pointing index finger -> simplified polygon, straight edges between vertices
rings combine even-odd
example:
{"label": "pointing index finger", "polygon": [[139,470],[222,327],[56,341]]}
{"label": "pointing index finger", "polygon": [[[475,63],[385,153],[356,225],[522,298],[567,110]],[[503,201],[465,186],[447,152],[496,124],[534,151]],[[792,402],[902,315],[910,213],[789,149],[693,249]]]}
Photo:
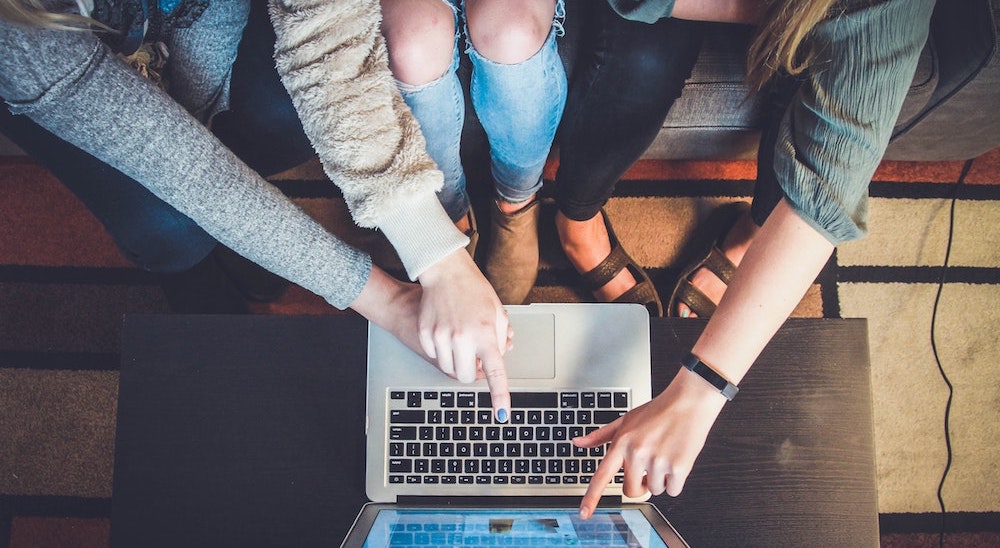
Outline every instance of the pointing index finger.
{"label": "pointing index finger", "polygon": [[623,465],[623,457],[613,448],[609,450],[592,477],[580,505],[580,514],[582,518],[587,519],[592,515],[605,489],[614,477],[617,472]]}
{"label": "pointing index finger", "polygon": [[504,361],[498,350],[494,349],[486,355],[480,356],[484,376],[489,387],[494,415],[498,422],[504,423],[508,421],[511,401]]}

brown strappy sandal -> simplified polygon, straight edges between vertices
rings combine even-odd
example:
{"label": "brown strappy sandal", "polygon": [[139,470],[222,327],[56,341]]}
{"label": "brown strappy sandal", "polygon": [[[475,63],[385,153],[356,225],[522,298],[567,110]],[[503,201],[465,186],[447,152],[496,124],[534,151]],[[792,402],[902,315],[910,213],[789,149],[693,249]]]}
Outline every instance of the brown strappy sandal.
{"label": "brown strappy sandal", "polygon": [[673,317],[677,317],[677,304],[683,303],[700,318],[709,318],[714,312],[717,305],[708,298],[704,293],[691,283],[691,276],[700,268],[706,268],[728,286],[737,268],[724,253],[721,248],[724,240],[739,218],[749,210],[750,204],[742,201],[723,205],[716,210],[702,228],[711,230],[703,236],[704,250],[695,257],[698,257],[681,272],[668,304],[667,315]]}
{"label": "brown strappy sandal", "polygon": [[638,303],[646,307],[652,317],[660,317],[664,314],[661,300],[652,282],[647,274],[628,254],[621,245],[615,234],[605,211],[601,209],[601,214],[607,230],[611,246],[611,252],[599,265],[585,273],[581,274],[585,287],[592,293],[612,280],[618,273],[627,268],[638,283],[615,299],[614,303]]}

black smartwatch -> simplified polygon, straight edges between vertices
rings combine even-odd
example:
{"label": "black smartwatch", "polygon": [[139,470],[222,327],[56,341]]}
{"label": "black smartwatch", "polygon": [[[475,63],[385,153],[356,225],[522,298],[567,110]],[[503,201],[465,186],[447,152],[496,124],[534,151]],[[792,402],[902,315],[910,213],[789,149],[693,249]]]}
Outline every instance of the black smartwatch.
{"label": "black smartwatch", "polygon": [[740,389],[723,377],[693,354],[689,352],[681,360],[681,364],[689,370],[697,374],[717,389],[728,401],[732,401]]}

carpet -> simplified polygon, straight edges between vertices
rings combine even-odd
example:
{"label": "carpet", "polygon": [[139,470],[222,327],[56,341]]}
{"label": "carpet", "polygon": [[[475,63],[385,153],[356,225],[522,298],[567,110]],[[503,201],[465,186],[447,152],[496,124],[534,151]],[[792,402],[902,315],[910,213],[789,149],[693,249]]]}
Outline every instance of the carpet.
{"label": "carpet", "polygon": [[[796,316],[869,318],[879,503],[882,547],[937,546],[943,529],[946,546],[1000,546],[1000,450],[1000,369],[997,365],[1000,324],[1000,149],[970,162],[884,162],[871,186],[870,238],[840,247],[795,311]],[[100,224],[49,173],[24,157],[0,158],[0,400],[0,548],[108,546],[121,314],[168,312],[167,302],[152,276],[133,267],[120,254]],[[752,161],[712,162],[641,162],[628,173],[607,208],[621,242],[649,272],[665,300],[680,268],[677,257],[695,226],[719,203],[750,198],[756,166]],[[311,162],[273,178],[273,182],[316,219],[351,243],[371,251],[377,262],[396,274],[401,272],[398,259],[378,233],[354,227],[335,187],[326,180],[317,163]],[[528,299],[537,302],[587,300],[561,252],[551,222],[552,208],[543,210],[541,274]],[[280,301],[252,307],[258,314],[342,314],[311,293],[294,286]],[[948,440],[943,426],[948,393],[934,357],[935,349],[953,387]],[[933,311],[948,245],[952,197],[956,197],[948,268],[935,317]],[[946,441],[951,443],[950,465],[941,493],[948,514],[941,516],[936,492],[950,458]],[[551,180],[556,165],[550,162],[545,176]],[[961,185],[956,185],[965,167],[969,167]],[[932,346],[931,321],[937,334]]]}

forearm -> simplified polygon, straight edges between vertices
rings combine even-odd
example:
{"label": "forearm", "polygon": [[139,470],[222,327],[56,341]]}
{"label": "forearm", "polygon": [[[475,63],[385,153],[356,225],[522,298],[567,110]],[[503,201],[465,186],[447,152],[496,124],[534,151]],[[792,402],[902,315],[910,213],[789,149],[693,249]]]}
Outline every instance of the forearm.
{"label": "forearm", "polygon": [[752,24],[757,22],[764,8],[763,0],[676,0],[672,14],[675,18],[699,21]]}
{"label": "forearm", "polygon": [[625,19],[651,23],[663,18],[670,17],[699,21],[706,21],[732,23],[755,23],[763,10],[763,0],[607,0],[613,9]]}
{"label": "forearm", "polygon": [[381,15],[378,1],[358,0],[331,2],[319,0],[271,0],[270,14],[276,33],[275,58],[280,75],[298,111],[305,130],[331,180],[340,187],[357,224],[382,230],[399,254],[412,280],[417,278],[426,268],[467,243],[467,238],[456,229],[435,197],[444,177],[427,154],[421,130],[400,95],[388,67],[387,51],[379,27]]}
{"label": "forearm", "polygon": [[344,309],[362,288],[370,270],[370,258],[335,238],[220,144],[209,131],[172,100],[111,55],[91,34],[20,29],[3,25],[5,53],[0,63],[0,93],[11,103],[13,112],[27,115],[53,133],[131,177],[199,224],[212,236],[262,266],[322,296],[333,305]]}
{"label": "forearm", "polygon": [[833,251],[833,245],[800,217],[786,202],[782,201],[774,210],[752,242],[723,298],[694,347],[692,352],[736,385],[740,382],[756,358],[794,309],[826,263]]}

